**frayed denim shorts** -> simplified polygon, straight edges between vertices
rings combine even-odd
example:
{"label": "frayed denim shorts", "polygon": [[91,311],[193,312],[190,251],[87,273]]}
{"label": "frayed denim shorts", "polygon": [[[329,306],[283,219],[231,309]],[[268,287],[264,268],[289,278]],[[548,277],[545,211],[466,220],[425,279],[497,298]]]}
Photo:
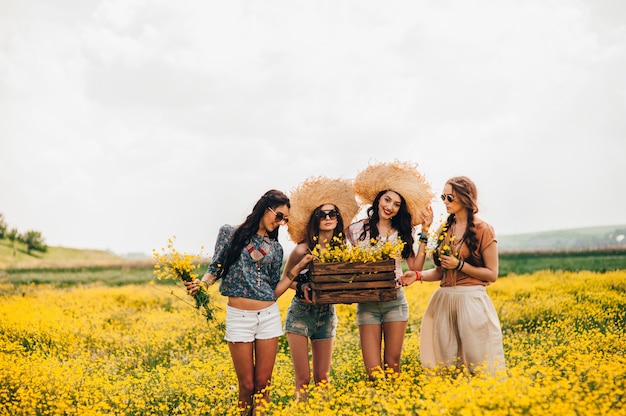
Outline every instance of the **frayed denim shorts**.
{"label": "frayed denim shorts", "polygon": [[379,325],[388,322],[408,321],[408,304],[402,288],[398,288],[398,292],[397,299],[392,301],[374,302],[361,303],[357,304],[357,325]]}
{"label": "frayed denim shorts", "polygon": [[226,305],[226,327],[224,339],[229,342],[252,342],[256,339],[269,339],[281,336],[283,335],[281,317],[277,302],[261,310],[245,310],[239,309]]}
{"label": "frayed denim shorts", "polygon": [[286,332],[304,336],[309,338],[313,341],[331,339],[335,337],[337,324],[337,318],[333,304],[313,305],[294,297],[289,307],[287,314],[284,330]]}

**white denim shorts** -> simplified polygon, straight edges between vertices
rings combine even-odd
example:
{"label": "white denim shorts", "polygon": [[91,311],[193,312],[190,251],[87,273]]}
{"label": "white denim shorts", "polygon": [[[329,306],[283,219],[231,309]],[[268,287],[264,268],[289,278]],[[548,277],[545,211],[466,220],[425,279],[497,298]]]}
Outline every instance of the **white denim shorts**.
{"label": "white denim shorts", "polygon": [[226,305],[226,327],[224,339],[229,342],[252,342],[256,339],[270,339],[284,335],[283,334],[281,317],[277,302],[261,310],[245,310],[239,309]]}

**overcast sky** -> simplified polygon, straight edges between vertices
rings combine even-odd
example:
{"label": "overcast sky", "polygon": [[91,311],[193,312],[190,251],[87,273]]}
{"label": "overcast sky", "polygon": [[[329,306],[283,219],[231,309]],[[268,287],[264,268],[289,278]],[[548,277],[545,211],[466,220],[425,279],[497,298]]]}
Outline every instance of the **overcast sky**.
{"label": "overcast sky", "polygon": [[[340,1],[78,0],[0,0],[0,211],[11,228],[41,231],[48,245],[150,254],[174,234],[180,251],[198,251],[203,245],[211,251],[220,224],[240,224],[261,194],[272,187],[288,192],[309,176],[321,175],[352,178],[370,163],[398,160],[417,162],[438,196],[447,178],[457,175],[471,176],[479,188],[480,215],[501,235],[626,223],[626,2],[619,0]],[[439,219],[444,207],[438,198],[433,204]],[[284,229],[280,237],[287,250],[292,246]]]}

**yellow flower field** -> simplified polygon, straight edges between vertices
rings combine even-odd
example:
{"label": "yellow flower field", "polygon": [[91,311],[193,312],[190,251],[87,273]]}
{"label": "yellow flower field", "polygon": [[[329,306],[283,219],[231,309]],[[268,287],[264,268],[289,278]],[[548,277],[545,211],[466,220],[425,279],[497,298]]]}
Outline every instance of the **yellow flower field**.
{"label": "yellow flower field", "polygon": [[[268,415],[340,414],[433,415],[597,415],[626,414],[626,271],[599,273],[544,272],[501,278],[488,289],[502,322],[508,374],[493,378],[452,374],[434,376],[425,374],[419,362],[419,327],[424,309],[437,283],[417,283],[405,289],[410,306],[410,322],[403,355],[403,371],[399,376],[372,382],[366,381],[359,348],[354,305],[337,305],[339,321],[330,386],[313,389],[307,403],[293,402],[293,374],[286,340],[281,338]],[[17,286],[0,283],[0,415],[236,415],[236,378],[219,323],[224,321],[224,300],[213,286],[210,292],[217,306],[217,325],[208,323],[199,310],[193,308],[183,289],[155,285],[111,287],[83,286],[56,289],[48,286]],[[293,293],[289,292],[278,301],[284,316]]]}

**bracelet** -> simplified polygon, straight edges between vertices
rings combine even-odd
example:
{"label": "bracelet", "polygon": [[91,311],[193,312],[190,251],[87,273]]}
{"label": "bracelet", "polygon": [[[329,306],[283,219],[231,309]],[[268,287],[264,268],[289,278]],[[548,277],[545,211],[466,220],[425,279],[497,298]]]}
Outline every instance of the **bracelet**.
{"label": "bracelet", "polygon": [[420,282],[422,281],[422,277],[420,271],[416,270],[414,270],[412,271],[416,273],[416,281],[420,281]]}
{"label": "bracelet", "polygon": [[457,264],[456,270],[459,271],[461,270],[464,264],[464,260],[463,259],[459,259],[458,266]]}
{"label": "bracelet", "polygon": [[425,233],[420,233],[419,236],[419,242],[422,243],[427,243],[428,241],[428,235]]}
{"label": "bracelet", "polygon": [[286,275],[292,282],[296,277],[298,275],[293,275],[291,272],[291,270],[287,270],[289,271],[286,271]]}

